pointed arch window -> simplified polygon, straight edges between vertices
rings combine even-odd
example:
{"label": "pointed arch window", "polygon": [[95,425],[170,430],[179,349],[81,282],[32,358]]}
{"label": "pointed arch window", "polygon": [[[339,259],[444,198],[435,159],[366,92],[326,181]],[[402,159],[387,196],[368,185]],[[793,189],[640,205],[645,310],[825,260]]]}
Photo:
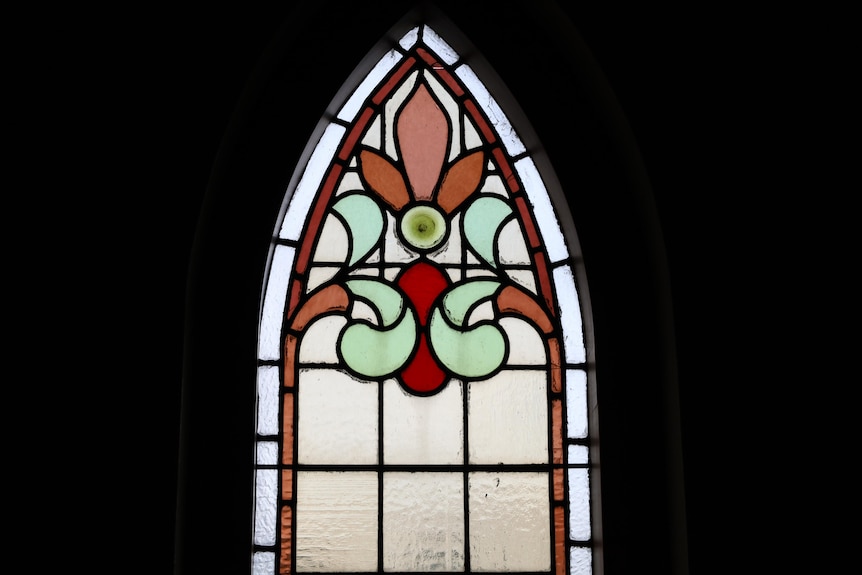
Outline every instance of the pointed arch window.
{"label": "pointed arch window", "polygon": [[371,64],[309,146],[308,160],[296,170],[274,233],[261,308],[258,350],[255,492],[252,566],[254,575],[341,572],[542,572],[578,575],[592,571],[596,498],[590,494],[590,467],[597,449],[588,420],[588,378],[577,241],[554,174],[539,164],[521,136],[530,126],[511,122],[511,101],[474,59],[466,61],[455,47],[461,40],[422,23],[397,36],[394,46]]}

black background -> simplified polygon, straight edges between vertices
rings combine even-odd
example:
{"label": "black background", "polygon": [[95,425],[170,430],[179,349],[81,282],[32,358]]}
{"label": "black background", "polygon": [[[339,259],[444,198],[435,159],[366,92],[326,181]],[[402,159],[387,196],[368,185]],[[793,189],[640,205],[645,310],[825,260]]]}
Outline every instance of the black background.
{"label": "black background", "polygon": [[[851,44],[839,25],[842,15],[615,4],[567,8],[629,120],[650,178],[667,249],[675,312],[692,573],[754,572],[813,550],[821,562],[837,542],[818,514],[823,478],[841,475],[847,459],[831,459],[823,450],[837,435],[821,422],[824,411],[832,413],[852,378],[826,374],[846,348],[827,331],[834,316],[850,327],[843,305],[831,316],[823,304],[837,300],[859,257],[835,253],[854,233],[836,216],[848,213],[853,185],[833,177],[837,164],[859,160],[844,147],[831,148],[840,133],[853,134],[841,103],[849,83],[834,59]],[[31,496],[48,503],[47,521],[22,530],[24,550],[44,550],[39,567],[101,565],[114,572],[171,573],[172,561],[186,277],[196,220],[220,143],[241,93],[259,57],[289,12],[289,6],[228,3],[200,8],[142,5],[137,8],[71,9],[19,18],[24,28],[8,51],[14,103],[8,120],[22,133],[7,159],[24,174],[15,185],[27,206],[7,212],[10,225],[20,216],[32,216],[31,231],[8,242],[11,256],[21,254],[23,295],[42,294],[24,308],[25,323],[38,329],[16,340],[36,355],[27,365],[35,380],[20,406],[56,398],[58,418],[38,417],[29,433],[42,432],[27,467],[50,479]],[[35,320],[33,310],[47,309],[46,319]]]}

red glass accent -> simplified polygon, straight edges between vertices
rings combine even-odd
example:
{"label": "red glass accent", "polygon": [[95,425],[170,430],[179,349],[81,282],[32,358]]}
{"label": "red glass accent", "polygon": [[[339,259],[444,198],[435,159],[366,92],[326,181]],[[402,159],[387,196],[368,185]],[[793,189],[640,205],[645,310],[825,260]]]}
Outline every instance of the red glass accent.
{"label": "red glass accent", "polygon": [[440,79],[449,87],[456,96],[461,96],[464,94],[464,90],[455,78],[446,70],[443,67],[434,56],[422,48],[416,50],[420,57],[428,63]]}
{"label": "red glass accent", "polygon": [[536,251],[533,255],[536,265],[540,291],[544,298],[547,308],[552,315],[556,315],[555,311],[547,261],[544,253],[540,251]]}
{"label": "red glass accent", "polygon": [[554,506],[554,516],[555,536],[554,538],[556,575],[565,575],[566,572],[565,567],[566,562],[565,543],[565,519],[564,508],[561,506]]}
{"label": "red glass accent", "polygon": [[417,59],[411,56],[405,60],[405,61],[390,79],[374,96],[372,100],[375,104],[380,104],[396,86],[400,84],[403,78],[412,68]]}
{"label": "red glass accent", "polygon": [[486,141],[490,144],[496,142],[496,136],[494,132],[484,119],[482,114],[476,105],[472,100],[466,100],[464,105],[470,115],[481,131]]}
{"label": "red glass accent", "polygon": [[421,332],[417,350],[413,358],[400,375],[402,383],[411,390],[418,393],[431,393],[439,389],[447,379],[445,373],[431,354],[425,333],[432,305],[449,284],[447,277],[436,267],[426,262],[418,262],[406,269],[398,280],[398,285],[404,290],[417,314]]}
{"label": "red glass accent", "polygon": [[563,464],[563,455],[562,408],[562,404],[561,400],[552,400],[552,407],[552,462],[555,464]]}
{"label": "red glass accent", "polygon": [[284,398],[282,420],[282,463],[286,465],[293,464],[294,455],[293,451],[294,425],[294,395],[291,393],[285,393]]}
{"label": "red glass accent", "polygon": [[420,337],[420,343],[415,355],[405,369],[401,372],[400,377],[403,384],[413,391],[419,393],[431,393],[439,389],[446,380],[446,375],[431,354],[427,341],[426,334],[422,333]]}
{"label": "red glass accent", "polygon": [[288,506],[284,506],[281,510],[281,525],[279,573],[291,573],[291,567],[292,515],[292,508]]}
{"label": "red glass accent", "polygon": [[408,296],[418,316],[420,326],[426,327],[432,304],[440,294],[449,284],[447,277],[435,266],[429,263],[420,261],[407,268],[398,279],[398,285]]}
{"label": "red glass accent", "polygon": [[367,125],[374,113],[373,109],[366,107],[361,114],[352,127],[338,156],[342,161],[347,161],[356,143],[363,134]]}
{"label": "red glass accent", "polygon": [[520,190],[519,184],[505,155],[501,148],[496,148],[491,152],[496,159],[496,162],[503,176],[511,193],[515,193]]}
{"label": "red glass accent", "polygon": [[539,236],[532,219],[530,216],[530,211],[524,196],[520,195],[515,199],[516,206],[520,214],[520,218],[523,223],[531,247],[536,248],[540,246],[540,241]]}

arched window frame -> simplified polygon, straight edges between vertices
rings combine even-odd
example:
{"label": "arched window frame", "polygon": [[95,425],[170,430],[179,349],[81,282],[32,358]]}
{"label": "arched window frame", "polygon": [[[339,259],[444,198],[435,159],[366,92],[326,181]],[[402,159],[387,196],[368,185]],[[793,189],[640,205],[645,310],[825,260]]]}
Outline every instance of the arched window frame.
{"label": "arched window frame", "polygon": [[[647,187],[636,153],[588,55],[577,36],[552,5],[524,3],[502,13],[489,5],[464,7],[440,1],[440,5],[490,61],[530,118],[552,163],[569,162],[573,169],[561,175],[582,244],[589,278],[596,337],[588,362],[602,372],[602,385],[591,401],[601,405],[603,458],[599,467],[604,505],[602,516],[605,573],[621,572],[649,557],[654,565],[682,568],[680,537],[682,526],[675,426],[672,350],[663,264]],[[239,541],[247,541],[251,526],[249,502],[224,500],[224,493],[247,492],[254,441],[240,430],[254,428],[249,415],[236,415],[244,404],[253,415],[254,352],[239,334],[255,333],[260,284],[236,282],[234,277],[255,277],[264,266],[259,255],[269,243],[265,214],[276,214],[288,175],[272,172],[273,158],[300,157],[316,114],[295,114],[289,123],[274,104],[279,95],[293,94],[294,111],[320,109],[353,67],[336,58],[341,45],[320,46],[318,36],[324,29],[351,43],[368,46],[385,33],[385,27],[404,14],[404,3],[386,2],[372,15],[352,6],[338,6],[338,18],[326,19],[324,3],[300,5],[256,77],[240,108],[260,116],[263,108],[275,122],[237,122],[227,137],[204,211],[192,272],[183,420],[183,443],[178,566],[187,572],[196,572],[208,549],[219,548],[225,552],[214,571],[248,561],[232,551]],[[317,45],[319,60],[333,63],[324,73],[309,63],[300,48]],[[303,80],[303,91],[295,92],[292,78]],[[218,478],[206,474],[218,461]],[[206,527],[215,522],[222,528],[216,533]],[[649,448],[639,445],[644,436],[650,437]],[[244,195],[249,189],[262,190],[257,196]],[[240,520],[224,523],[225,515]],[[552,110],[572,110],[565,116]]]}

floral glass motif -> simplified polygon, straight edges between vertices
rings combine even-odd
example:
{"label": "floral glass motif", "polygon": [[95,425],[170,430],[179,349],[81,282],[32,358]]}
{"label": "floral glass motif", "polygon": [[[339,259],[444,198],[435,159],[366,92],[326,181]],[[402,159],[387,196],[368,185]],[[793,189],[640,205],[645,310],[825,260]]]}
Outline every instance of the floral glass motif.
{"label": "floral glass motif", "polygon": [[549,175],[540,173],[506,114],[470,66],[430,27],[413,28],[379,60],[328,124],[291,185],[271,253],[260,325],[253,570],[254,575],[339,572],[542,572],[578,575],[592,570],[585,348],[572,256],[545,186]]}

